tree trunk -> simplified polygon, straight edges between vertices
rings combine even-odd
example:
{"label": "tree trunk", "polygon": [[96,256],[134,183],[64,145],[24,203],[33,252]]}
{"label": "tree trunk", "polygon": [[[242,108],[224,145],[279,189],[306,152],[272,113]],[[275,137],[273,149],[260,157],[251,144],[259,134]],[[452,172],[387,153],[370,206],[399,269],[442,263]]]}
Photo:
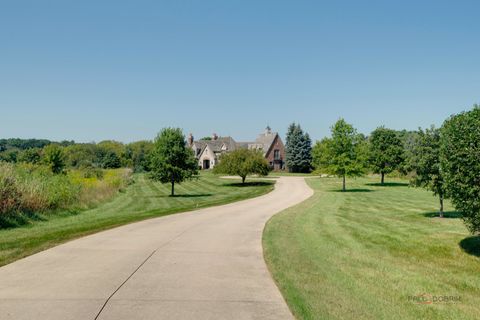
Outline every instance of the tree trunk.
{"label": "tree trunk", "polygon": [[442,218],[444,217],[444,200],[443,195],[440,195],[439,200],[440,200],[440,204],[439,217]]}
{"label": "tree trunk", "polygon": [[343,184],[342,191],[345,192],[346,190],[346,177],[347,176],[343,175]]}
{"label": "tree trunk", "polygon": [[384,182],[385,172],[384,174],[382,171],[381,176],[381,183],[383,186]]}
{"label": "tree trunk", "polygon": [[241,179],[242,177],[242,184],[244,184],[246,179],[246,176],[242,176]]}
{"label": "tree trunk", "polygon": [[171,195],[173,198],[174,194],[174,186],[175,180],[174,182],[174,178],[172,175],[171,182]]}

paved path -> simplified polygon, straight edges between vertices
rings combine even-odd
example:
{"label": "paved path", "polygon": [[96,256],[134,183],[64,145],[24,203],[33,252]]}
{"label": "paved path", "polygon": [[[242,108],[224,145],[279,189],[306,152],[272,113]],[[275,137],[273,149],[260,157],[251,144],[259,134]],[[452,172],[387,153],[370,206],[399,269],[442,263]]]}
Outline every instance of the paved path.
{"label": "paved path", "polygon": [[87,320],[94,319],[130,320],[137,319],[291,319],[292,316],[271,277],[264,262],[261,243],[262,231],[267,220],[276,213],[308,198],[313,193],[302,178],[292,177],[281,177],[278,181],[274,191],[264,196],[231,204],[139,222],[78,239],[34,255],[0,268],[0,319],[30,320],[71,319]]}

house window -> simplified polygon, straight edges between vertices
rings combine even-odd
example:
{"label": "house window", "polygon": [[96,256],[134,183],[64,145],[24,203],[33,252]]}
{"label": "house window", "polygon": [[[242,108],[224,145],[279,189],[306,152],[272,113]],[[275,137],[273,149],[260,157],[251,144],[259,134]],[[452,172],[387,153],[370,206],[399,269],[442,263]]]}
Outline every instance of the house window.
{"label": "house window", "polygon": [[278,150],[274,150],[274,160],[280,160],[280,151]]}

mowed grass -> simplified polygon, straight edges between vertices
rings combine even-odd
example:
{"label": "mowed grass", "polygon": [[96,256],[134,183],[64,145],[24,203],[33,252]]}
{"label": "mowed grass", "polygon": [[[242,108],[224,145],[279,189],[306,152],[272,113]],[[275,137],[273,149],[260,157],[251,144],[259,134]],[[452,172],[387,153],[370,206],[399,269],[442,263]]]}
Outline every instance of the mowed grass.
{"label": "mowed grass", "polygon": [[136,221],[204,207],[223,204],[262,195],[272,190],[274,182],[251,182],[247,181],[246,185],[241,185],[240,180],[223,179],[208,172],[201,174],[200,178],[180,184],[175,185],[176,197],[169,197],[170,186],[151,181],[141,174],[135,177],[136,182],[127,188],[125,192],[118,195],[111,201],[91,210],[75,213],[67,212],[50,216],[44,216],[42,220],[17,228],[0,230],[0,266],[80,236]]}
{"label": "mowed grass", "polygon": [[[311,178],[306,181],[316,191],[312,198],[273,217],[266,226],[263,240],[267,264],[293,313],[299,319],[480,319],[480,242],[478,237],[470,237],[459,216],[447,204],[448,218],[440,219],[435,217],[439,201],[426,191],[408,187],[405,181],[397,180],[387,186],[376,185],[377,180],[367,178],[348,180],[349,193],[339,192],[341,181],[333,178]],[[434,302],[434,296],[451,296],[460,297],[460,301],[448,302]],[[423,295],[425,304],[412,301],[409,296]]]}

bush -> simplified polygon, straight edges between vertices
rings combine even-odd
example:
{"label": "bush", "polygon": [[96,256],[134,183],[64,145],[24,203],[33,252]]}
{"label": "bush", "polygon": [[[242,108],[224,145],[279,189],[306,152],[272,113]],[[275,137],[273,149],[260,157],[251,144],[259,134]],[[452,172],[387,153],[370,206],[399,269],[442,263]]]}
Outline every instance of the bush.
{"label": "bush", "polygon": [[0,163],[0,215],[10,214],[16,212],[20,209],[21,200],[21,194],[18,188],[18,183],[16,179],[12,165],[5,163]]}
{"label": "bush", "polygon": [[49,167],[29,164],[13,164],[0,162],[0,226],[11,225],[3,221],[13,218],[19,221],[26,220],[21,216],[25,214],[52,212],[67,209],[72,210],[88,208],[108,199],[127,186],[131,178],[131,170],[125,169],[108,170],[104,171],[96,168],[91,168],[87,170],[77,170],[64,174],[54,174]]}

